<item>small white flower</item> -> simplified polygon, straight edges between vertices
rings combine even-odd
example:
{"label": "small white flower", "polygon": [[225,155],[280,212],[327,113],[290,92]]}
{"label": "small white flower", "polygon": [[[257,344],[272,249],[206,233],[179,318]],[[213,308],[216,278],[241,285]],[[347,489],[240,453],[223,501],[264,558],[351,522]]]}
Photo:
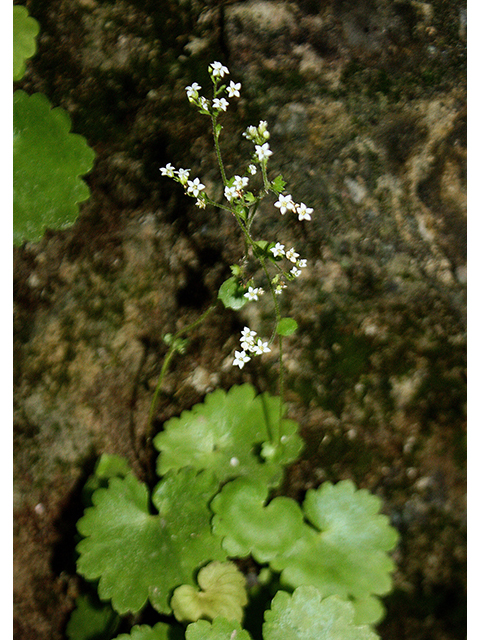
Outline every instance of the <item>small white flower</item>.
{"label": "small white flower", "polygon": [[226,199],[230,202],[237,195],[237,191],[234,187],[230,187],[226,186],[224,189],[224,194]]}
{"label": "small white flower", "polygon": [[177,171],[177,175],[180,182],[184,186],[187,181],[190,173],[190,169],[185,169],[181,168]]}
{"label": "small white flower", "polygon": [[225,74],[229,74],[229,72],[228,68],[221,63],[217,61],[215,62],[214,62],[210,65],[209,70],[211,73],[213,77],[218,77],[216,76],[224,77]]}
{"label": "small white flower", "polygon": [[245,326],[241,333],[242,334],[241,341],[241,348],[246,351],[253,351],[254,349],[255,340],[256,332],[252,330]]}
{"label": "small white flower", "polygon": [[306,268],[307,268],[307,261],[306,259],[302,259],[298,261],[297,262],[296,266],[301,269]]}
{"label": "small white flower", "polygon": [[208,111],[209,105],[209,101],[203,96],[202,95],[199,99],[200,105],[203,109]]}
{"label": "small white flower", "polygon": [[235,174],[234,179],[233,186],[239,191],[240,191],[245,187],[247,186],[249,181],[248,177],[243,177],[236,175]]}
{"label": "small white flower", "polygon": [[292,199],[292,196],[288,194],[284,196],[280,193],[278,201],[273,205],[280,209],[280,213],[283,215],[289,210],[295,210],[295,204]]}
{"label": "small white flower", "polygon": [[160,168],[160,169],[162,176],[167,176],[173,178],[175,169],[171,164],[172,163],[168,163],[165,167]]}
{"label": "small white flower", "polygon": [[247,129],[242,135],[247,138],[247,139],[252,140],[257,136],[257,129],[254,125],[250,125]]}
{"label": "small white flower", "polygon": [[285,249],[284,245],[283,245],[278,242],[277,242],[275,246],[270,249],[274,256],[275,257],[286,255],[285,254],[284,248]]}
{"label": "small white flower", "polygon": [[298,215],[298,219],[301,220],[311,220],[311,215],[310,215],[313,211],[313,209],[308,207],[302,202],[300,205],[297,205],[296,212]]}
{"label": "small white flower", "polygon": [[205,188],[205,184],[204,186],[197,177],[192,181],[188,180],[188,183],[187,192],[191,194],[195,197],[198,197],[199,193]]}
{"label": "small white flower", "polygon": [[260,162],[261,161],[265,160],[270,156],[274,153],[270,150],[269,145],[268,143],[264,143],[263,145],[255,145],[255,149],[257,156]]}
{"label": "small white flower", "polygon": [[281,294],[283,289],[287,288],[287,286],[284,282],[280,282],[282,283],[277,284],[275,288],[274,292],[276,295],[280,295]]}
{"label": "small white flower", "polygon": [[287,251],[286,254],[286,258],[290,261],[294,263],[296,263],[297,259],[299,258],[299,254],[295,252],[295,250],[293,247]]}
{"label": "small white flower", "polygon": [[226,111],[229,104],[227,100],[224,98],[220,98],[222,99],[215,98],[213,101],[213,107],[214,109],[218,109],[222,111]]}
{"label": "small white flower", "polygon": [[258,296],[263,294],[264,290],[261,288],[255,288],[250,286],[248,289],[248,292],[243,295],[249,300],[252,301],[256,301],[258,300]]}
{"label": "small white flower", "polygon": [[206,204],[205,201],[197,197],[196,206],[202,209],[206,208]]}
{"label": "small white flower", "polygon": [[254,351],[257,355],[261,355],[263,353],[267,353],[271,351],[272,350],[268,347],[268,343],[267,341],[263,341],[260,339],[258,339],[257,343],[255,346]]}
{"label": "small white flower", "polygon": [[239,461],[238,458],[234,457],[233,456],[230,460],[230,465],[233,467],[237,467],[239,465]]}
{"label": "small white flower", "polygon": [[268,123],[265,121],[260,121],[258,128],[258,134],[264,138],[266,140],[270,139],[270,134],[267,129]]}
{"label": "small white flower", "polygon": [[235,351],[235,357],[233,361],[233,365],[237,365],[241,370],[245,364],[246,363],[252,359],[244,352],[246,351]]}
{"label": "small white flower", "polygon": [[253,343],[254,339],[257,334],[258,333],[248,327],[246,325],[242,331],[241,330],[242,340],[246,341],[251,342]]}
{"label": "small white flower", "polygon": [[198,83],[194,82],[193,81],[192,85],[186,87],[186,91],[188,99],[192,102],[198,98],[198,91],[202,88]]}
{"label": "small white flower", "polygon": [[257,167],[253,164],[251,164],[248,166],[248,170],[251,175],[255,175],[257,172]]}
{"label": "small white flower", "polygon": [[240,97],[240,95],[239,91],[241,88],[241,83],[235,83],[232,81],[230,81],[230,85],[226,88],[229,98],[236,97]]}
{"label": "small white flower", "polygon": [[292,275],[295,277],[299,277],[301,274],[301,270],[294,266],[290,271],[291,275]]}

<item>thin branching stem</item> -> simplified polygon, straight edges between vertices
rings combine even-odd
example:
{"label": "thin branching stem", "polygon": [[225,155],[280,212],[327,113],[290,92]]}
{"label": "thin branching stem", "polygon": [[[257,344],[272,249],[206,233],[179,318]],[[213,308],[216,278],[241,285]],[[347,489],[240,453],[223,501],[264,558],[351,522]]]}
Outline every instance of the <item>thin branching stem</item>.
{"label": "thin branching stem", "polygon": [[146,439],[148,443],[151,440],[153,427],[153,421],[157,407],[159,395],[162,388],[163,381],[168,371],[170,363],[173,357],[178,350],[178,340],[187,334],[201,324],[215,308],[217,303],[215,302],[198,318],[193,322],[180,330],[172,337],[170,346],[165,357],[156,386],[150,407],[149,415],[146,432]]}

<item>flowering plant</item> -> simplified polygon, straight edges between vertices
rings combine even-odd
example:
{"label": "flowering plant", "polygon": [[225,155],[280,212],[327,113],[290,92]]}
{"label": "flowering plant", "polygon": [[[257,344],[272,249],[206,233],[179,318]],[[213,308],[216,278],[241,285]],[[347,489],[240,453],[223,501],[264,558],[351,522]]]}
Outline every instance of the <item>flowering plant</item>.
{"label": "flowering plant", "polygon": [[[157,481],[152,490],[136,478],[124,459],[103,454],[88,485],[89,504],[77,527],[83,538],[78,545],[78,572],[88,580],[98,582],[98,593],[104,604],[95,606],[82,598],[68,625],[70,640],[110,638],[119,616],[140,613],[148,603],[163,617],[155,626],[137,625],[116,640],[165,640],[170,637],[191,640],[248,640],[261,637],[256,618],[263,617],[262,637],[266,640],[300,639],[373,640],[378,637],[372,628],[381,618],[384,610],[378,597],[391,590],[394,565],[388,554],[399,538],[385,516],[379,514],[380,500],[347,480],[309,490],[302,505],[288,497],[270,496],[281,484],[285,467],[299,457],[302,447],[298,424],[284,417],[282,357],[282,338],[295,332],[298,323],[280,313],[279,295],[308,265],[293,247],[254,238],[253,225],[261,200],[273,193],[279,215],[295,214],[301,222],[311,220],[312,209],[304,203],[295,203],[281,175],[269,180],[270,136],[266,121],[247,128],[243,135],[254,145],[245,171],[227,177],[219,143],[222,126],[217,122],[232,98],[239,98],[241,83],[222,81],[230,72],[221,62],[213,62],[208,69],[214,90],[211,100],[200,94],[202,88],[196,81],[186,88],[188,100],[211,119],[215,148],[223,186],[223,201],[213,201],[199,177],[192,177],[190,169],[176,168],[170,163],[160,169],[162,174],[180,183],[198,207],[215,206],[234,216],[245,241],[245,259],[231,267],[232,275],[220,288],[218,296],[226,308],[238,309],[257,300],[266,292],[246,271],[246,258],[252,256],[258,262],[275,309],[275,323],[269,338],[260,338],[255,330],[245,325],[231,363],[242,369],[252,358],[270,352],[273,340],[278,336],[280,364],[280,397],[257,393],[248,383],[208,394],[202,403],[168,421],[152,441],[157,451]],[[211,308],[194,323],[175,335],[164,336],[169,347],[150,408],[150,429],[162,381],[174,353],[185,350],[184,335],[206,318]],[[252,566],[249,583],[239,567]],[[93,609],[99,622],[92,632]],[[255,603],[269,601],[270,609]]]}
{"label": "flowering plant", "polygon": [[[299,221],[309,221],[314,210],[303,203],[295,203],[291,195],[285,193],[285,181],[281,175],[270,181],[268,174],[268,161],[272,154],[269,143],[270,135],[267,121],[260,121],[258,126],[250,125],[242,135],[254,145],[244,176],[236,174],[227,178],[219,142],[222,127],[218,121],[220,115],[227,110],[229,103],[226,98],[240,98],[241,83],[230,81],[228,85],[222,79],[230,72],[221,62],[214,62],[208,68],[213,87],[213,96],[211,100],[200,94],[202,88],[196,81],[186,88],[187,98],[201,113],[211,118],[215,149],[223,185],[224,202],[217,202],[207,195],[205,186],[198,177],[190,180],[190,169],[176,168],[170,163],[160,169],[162,175],[169,177],[183,185],[186,195],[195,198],[197,207],[214,206],[231,213],[237,221],[245,241],[246,251],[241,264],[231,266],[232,276],[220,288],[219,297],[227,308],[239,309],[247,302],[257,301],[265,292],[264,288],[256,285],[252,278],[247,278],[244,267],[250,254],[258,260],[272,298],[275,311],[275,325],[268,340],[257,336],[257,332],[246,326],[240,335],[240,349],[235,350],[233,364],[241,369],[255,356],[270,352],[273,339],[279,335],[280,387],[280,396],[283,397],[282,337],[293,333],[298,326],[292,318],[282,318],[277,298],[292,280],[298,278],[307,266],[307,260],[301,257],[294,247],[286,249],[285,244],[254,239],[252,225],[261,201],[271,192],[278,198],[274,205],[283,217],[288,211],[296,215]],[[258,179],[256,191],[252,185],[256,175]],[[285,268],[285,260],[292,264]]]}

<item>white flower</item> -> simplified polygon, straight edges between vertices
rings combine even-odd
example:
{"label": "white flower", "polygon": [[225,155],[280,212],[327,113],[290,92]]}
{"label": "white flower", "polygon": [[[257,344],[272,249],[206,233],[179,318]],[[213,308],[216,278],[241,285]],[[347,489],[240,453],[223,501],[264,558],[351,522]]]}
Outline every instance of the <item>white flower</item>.
{"label": "white flower", "polygon": [[251,360],[251,358],[244,352],[246,351],[235,351],[235,357],[233,362],[233,366],[234,365],[238,366],[241,370],[243,368],[244,364]]}
{"label": "white flower", "polygon": [[287,288],[287,286],[284,282],[280,282],[282,283],[277,284],[275,288],[274,292],[276,295],[280,295],[281,294],[283,289]]}
{"label": "white flower", "polygon": [[224,189],[224,193],[225,197],[228,201],[230,201],[235,197],[237,196],[237,191],[235,187],[230,187],[226,186]]}
{"label": "white flower", "polygon": [[209,105],[209,101],[203,96],[199,97],[200,105],[203,109],[208,111]]}
{"label": "white flower", "polygon": [[204,189],[205,185],[202,184],[198,178],[196,178],[192,181],[188,180],[188,185],[187,192],[191,194],[195,197],[198,197],[200,191]]}
{"label": "white flower", "polygon": [[198,98],[198,92],[202,87],[195,82],[193,82],[192,85],[186,87],[186,91],[188,99],[192,102]]}
{"label": "white flower", "polygon": [[301,269],[306,268],[307,266],[307,261],[306,259],[302,259],[298,261],[297,262],[296,266]]}
{"label": "white flower", "polygon": [[262,342],[262,340],[258,339],[256,346],[255,344],[254,352],[258,355],[269,352],[272,350],[268,347],[268,342],[266,341]]}
{"label": "white flower", "polygon": [[241,330],[242,340],[248,341],[252,341],[253,343],[254,338],[257,334],[258,333],[248,327],[246,325],[242,331]]}
{"label": "white flower", "polygon": [[277,242],[275,246],[270,249],[274,256],[275,257],[286,255],[285,254],[284,248],[285,249],[284,245],[283,245],[278,242]]}
{"label": "white flower", "polygon": [[249,300],[252,301],[256,301],[258,300],[258,296],[263,294],[264,290],[261,288],[255,288],[250,286],[248,289],[248,292],[243,295]]}
{"label": "white flower", "polygon": [[278,201],[273,205],[280,209],[280,213],[283,215],[289,210],[295,210],[295,204],[292,199],[292,196],[288,194],[284,196],[280,194]]}
{"label": "white flower", "polygon": [[270,139],[270,134],[267,129],[268,123],[265,121],[260,121],[258,128],[258,134],[264,138],[266,140]]}
{"label": "white flower", "polygon": [[257,136],[257,129],[255,126],[251,125],[247,129],[242,135],[247,138],[247,139],[252,140]]}
{"label": "white flower", "polygon": [[301,270],[294,266],[290,271],[291,275],[292,275],[295,277],[299,277],[301,274]]}
{"label": "white flower", "polygon": [[171,164],[172,163],[168,163],[165,167],[160,168],[160,169],[162,176],[167,176],[173,178],[175,169]]}
{"label": "white flower", "polygon": [[187,181],[190,173],[190,169],[185,169],[181,168],[177,171],[177,175],[180,182],[184,186]]}
{"label": "white flower", "polygon": [[297,205],[296,210],[297,215],[298,213],[298,219],[301,220],[311,220],[311,215],[310,215],[313,211],[313,209],[308,207],[303,203],[299,204],[301,205]]}
{"label": "white flower", "polygon": [[286,258],[290,261],[294,263],[296,263],[297,259],[299,256],[299,254],[295,252],[295,250],[293,247],[287,251],[286,254]]}
{"label": "white flower", "polygon": [[260,161],[264,160],[271,156],[273,152],[270,150],[269,145],[268,143],[264,143],[263,145],[255,145],[255,149],[257,156],[259,160]]}
{"label": "white flower", "polygon": [[214,109],[218,109],[224,111],[226,111],[229,104],[227,100],[224,98],[220,98],[222,99],[215,98],[213,101],[213,107]]}
{"label": "white flower", "polygon": [[251,164],[248,166],[248,170],[251,175],[255,175],[257,172],[257,167],[253,164]]}
{"label": "white flower", "polygon": [[229,74],[229,72],[228,68],[221,63],[217,61],[215,62],[214,62],[210,65],[209,70],[211,73],[213,77],[218,77],[216,76],[224,77],[225,74]]}
{"label": "white flower", "polygon": [[206,208],[206,204],[204,200],[197,198],[196,205],[198,207],[203,209]]}
{"label": "white flower", "polygon": [[233,186],[239,191],[240,191],[245,187],[247,186],[249,181],[248,177],[243,177],[236,175],[235,174],[234,179]]}
{"label": "white flower", "polygon": [[226,90],[230,98],[235,97],[240,97],[240,95],[239,91],[241,88],[241,83],[234,83],[232,80]]}
{"label": "white flower", "polygon": [[245,326],[241,333],[241,348],[246,351],[252,351],[254,348],[254,341],[257,334],[256,332]]}

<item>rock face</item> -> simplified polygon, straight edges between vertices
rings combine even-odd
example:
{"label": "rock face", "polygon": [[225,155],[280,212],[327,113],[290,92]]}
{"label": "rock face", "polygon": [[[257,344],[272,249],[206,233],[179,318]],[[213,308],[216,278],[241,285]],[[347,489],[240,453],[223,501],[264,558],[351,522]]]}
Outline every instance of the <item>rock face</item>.
{"label": "rock face", "polygon": [[[240,133],[263,118],[269,122],[272,173],[282,172],[295,201],[314,207],[313,221],[303,226],[266,203],[259,212],[258,236],[295,246],[310,266],[283,295],[284,310],[299,321],[299,333],[286,341],[287,396],[291,416],[300,421],[307,446],[302,458],[289,472],[284,493],[295,497],[327,480],[349,479],[379,495],[403,538],[396,552],[396,590],[386,601],[388,613],[378,632],[389,640],[452,640],[465,637],[465,474],[466,100],[465,48],[466,6],[461,2],[313,0],[173,3],[82,0],[26,3],[41,26],[39,50],[19,88],[41,92],[71,113],[75,132],[83,134],[97,152],[97,163],[87,179],[93,193],[75,226],[15,250],[15,413],[14,450],[15,639],[61,639],[79,585],[74,566],[75,524],[82,511],[79,493],[100,452],[123,454],[143,478],[147,467],[143,444],[150,402],[166,349],[161,337],[195,320],[208,305],[242,252],[234,222],[219,211],[200,210],[157,170],[167,162],[190,168],[214,193],[219,175],[206,121],[187,104],[184,87],[194,81],[208,87],[207,65],[220,59],[242,85],[242,97],[225,117],[222,138],[228,175],[243,170],[249,149]],[[245,307],[239,315],[219,310],[193,334],[187,353],[174,362],[158,412],[157,425],[201,399],[208,390],[244,381],[275,391],[275,354],[248,364],[241,372],[231,367],[231,354],[246,321],[270,330],[270,309],[262,303]]]}

